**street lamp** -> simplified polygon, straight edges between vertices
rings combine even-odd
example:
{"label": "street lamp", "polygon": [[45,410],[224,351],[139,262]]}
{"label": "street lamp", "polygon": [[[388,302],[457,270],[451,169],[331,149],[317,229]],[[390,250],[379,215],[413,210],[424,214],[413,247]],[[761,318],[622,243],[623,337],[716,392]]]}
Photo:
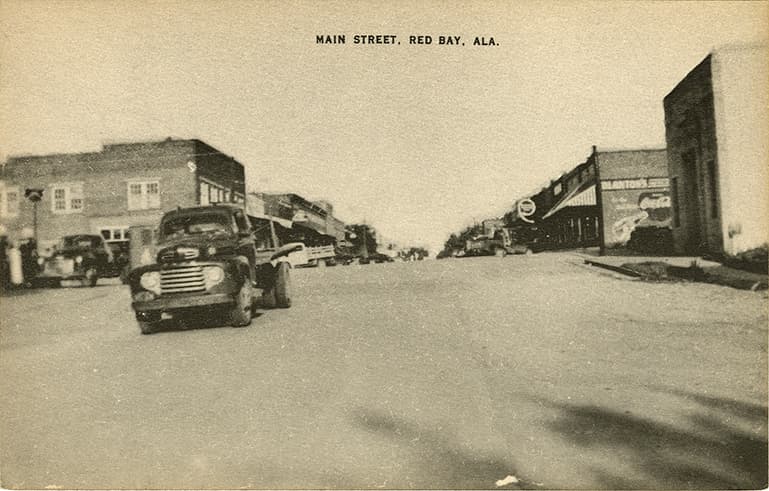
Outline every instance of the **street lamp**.
{"label": "street lamp", "polygon": [[33,204],[33,225],[35,245],[38,243],[38,204],[42,199],[44,190],[40,188],[25,188],[25,197],[30,200]]}

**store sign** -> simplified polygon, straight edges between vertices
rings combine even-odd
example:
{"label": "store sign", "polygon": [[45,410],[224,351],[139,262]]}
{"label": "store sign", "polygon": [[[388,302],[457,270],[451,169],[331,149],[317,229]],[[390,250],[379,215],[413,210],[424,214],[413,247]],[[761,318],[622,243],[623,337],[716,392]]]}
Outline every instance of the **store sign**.
{"label": "store sign", "polygon": [[535,213],[536,209],[536,204],[529,198],[518,201],[517,205],[517,209],[518,215],[521,219],[529,223],[533,223],[533,221],[527,218]]}
{"label": "store sign", "polygon": [[601,186],[602,190],[629,190],[640,189],[661,188],[665,188],[669,187],[669,178],[636,178],[634,179],[601,180]]}

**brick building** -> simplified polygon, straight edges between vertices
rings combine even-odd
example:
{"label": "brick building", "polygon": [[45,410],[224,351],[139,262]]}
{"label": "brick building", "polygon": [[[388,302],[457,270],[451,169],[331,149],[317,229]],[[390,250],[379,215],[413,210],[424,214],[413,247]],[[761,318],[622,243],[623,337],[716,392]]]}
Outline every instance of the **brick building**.
{"label": "brick building", "polygon": [[665,121],[673,216],[672,231],[676,251],[690,254],[735,255],[767,244],[769,208],[766,191],[769,180],[769,123],[766,112],[769,102],[769,51],[766,44],[726,47],[714,50],[683,79],[664,99]]}
{"label": "brick building", "polygon": [[216,202],[245,202],[245,182],[243,166],[232,158],[199,140],[167,140],[155,142],[108,144],[99,152],[10,157],[0,170],[0,222],[12,241],[34,229],[34,206],[24,195],[27,188],[43,189],[43,197],[37,206],[37,230],[39,247],[43,252],[65,235],[79,233],[101,234],[110,242],[127,242],[128,227],[135,225],[156,225],[164,212],[174,208]]}
{"label": "brick building", "polygon": [[667,228],[670,224],[669,192],[667,174],[666,149],[600,150],[593,147],[591,155],[583,162],[551,182],[529,198],[536,204],[534,215],[526,217],[534,223],[528,223],[517,215],[517,209],[507,214],[506,218],[511,227],[513,237],[518,241],[531,243],[536,239],[540,248],[556,249],[598,246],[602,249],[626,247],[634,230],[646,227]]}

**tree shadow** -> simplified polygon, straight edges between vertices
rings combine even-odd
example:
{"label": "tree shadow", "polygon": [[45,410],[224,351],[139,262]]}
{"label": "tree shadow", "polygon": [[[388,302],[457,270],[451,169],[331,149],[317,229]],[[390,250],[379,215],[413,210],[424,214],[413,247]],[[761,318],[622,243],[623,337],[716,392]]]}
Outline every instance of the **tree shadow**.
{"label": "tree shadow", "polygon": [[450,432],[422,427],[400,418],[374,410],[359,410],[353,416],[354,422],[368,431],[396,440],[400,444],[413,450],[419,457],[419,463],[423,476],[429,476],[428,480],[413,483],[409,488],[432,489],[530,489],[539,487],[521,480],[497,487],[495,483],[509,475],[516,476],[512,462],[487,455],[475,454],[463,448]]}
{"label": "tree shadow", "polygon": [[[702,407],[686,417],[689,425],[676,426],[632,415],[629,410],[622,412],[591,405],[570,405],[559,403],[547,404],[561,411],[561,415],[550,427],[572,442],[582,447],[601,448],[631,456],[631,464],[646,477],[640,482],[614,475],[608,469],[593,469],[602,486],[613,489],[764,489],[767,485],[767,446],[766,429],[767,407],[730,399],[676,391],[664,391],[696,402]],[[744,430],[745,426],[762,429],[762,435]]]}

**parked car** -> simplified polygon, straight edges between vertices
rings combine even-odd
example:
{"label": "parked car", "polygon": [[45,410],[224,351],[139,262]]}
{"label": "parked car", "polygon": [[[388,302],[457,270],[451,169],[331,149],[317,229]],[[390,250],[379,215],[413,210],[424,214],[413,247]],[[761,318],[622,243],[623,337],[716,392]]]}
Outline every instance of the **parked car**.
{"label": "parked car", "polygon": [[41,270],[36,279],[39,284],[52,284],[59,286],[64,280],[78,280],[85,286],[95,286],[100,277],[115,276],[119,273],[114,262],[114,257],[111,250],[100,235],[78,234],[63,237],[55,247],[54,252],[48,259],[40,258]]}
{"label": "parked car", "polygon": [[371,254],[369,257],[370,261],[372,261],[375,263],[379,263],[394,262],[393,258],[385,254],[377,252],[378,253]]}

